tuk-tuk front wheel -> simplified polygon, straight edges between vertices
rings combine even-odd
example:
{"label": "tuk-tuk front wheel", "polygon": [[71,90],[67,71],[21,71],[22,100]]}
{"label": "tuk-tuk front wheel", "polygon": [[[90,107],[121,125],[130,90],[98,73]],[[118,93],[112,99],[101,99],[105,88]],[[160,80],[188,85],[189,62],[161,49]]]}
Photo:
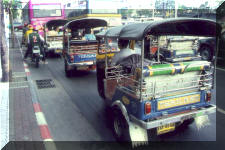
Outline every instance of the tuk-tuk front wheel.
{"label": "tuk-tuk front wheel", "polygon": [[113,109],[113,121],[112,123],[114,135],[118,141],[132,141],[130,140],[129,129],[129,125],[128,125],[126,120],[122,114],[122,113],[119,109],[115,108],[117,109]]}
{"label": "tuk-tuk front wheel", "polygon": [[65,67],[64,66],[65,70],[66,77],[71,77],[71,70],[68,69],[68,65],[66,61],[67,60],[64,61]]}

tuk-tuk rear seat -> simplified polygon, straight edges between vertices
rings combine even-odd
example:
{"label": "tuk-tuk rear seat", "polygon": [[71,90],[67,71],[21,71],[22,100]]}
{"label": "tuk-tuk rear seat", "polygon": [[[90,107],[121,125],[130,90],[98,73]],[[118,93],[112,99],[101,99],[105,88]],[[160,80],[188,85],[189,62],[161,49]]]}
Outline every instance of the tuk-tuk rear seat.
{"label": "tuk-tuk rear seat", "polygon": [[86,51],[97,52],[98,46],[98,45],[97,41],[94,40],[92,41],[75,40],[71,40],[70,43],[70,53],[74,53],[80,51]]}
{"label": "tuk-tuk rear seat", "polygon": [[[118,79],[107,79],[106,82],[106,93],[105,91],[107,99],[111,99],[110,100],[112,99],[114,94],[116,90],[116,88],[118,85],[119,84],[124,87],[134,87],[135,85],[134,78],[133,74],[132,76],[129,76],[125,78],[121,78],[120,82],[118,82]],[[130,90],[132,90],[131,88]]]}
{"label": "tuk-tuk rear seat", "polygon": [[63,41],[63,36],[48,36],[47,39],[47,41]]}
{"label": "tuk-tuk rear seat", "polygon": [[77,46],[84,45],[97,45],[98,43],[98,41],[96,40],[88,40],[90,41],[82,40],[70,40],[70,45],[79,45]]}

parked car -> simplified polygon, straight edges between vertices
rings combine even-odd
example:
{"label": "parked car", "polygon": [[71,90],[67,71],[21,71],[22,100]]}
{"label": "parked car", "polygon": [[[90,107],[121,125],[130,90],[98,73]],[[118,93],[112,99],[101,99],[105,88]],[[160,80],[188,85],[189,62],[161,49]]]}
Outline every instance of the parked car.
{"label": "parked car", "polygon": [[23,24],[19,22],[16,22],[12,25],[14,25],[14,30],[17,31],[24,29],[23,28]]}
{"label": "parked car", "polygon": [[[199,41],[199,47],[198,51],[202,57],[203,60],[212,60],[213,56],[215,55],[216,43],[217,41],[215,37],[209,37],[207,38],[200,38]],[[222,31],[221,37],[219,41],[218,50],[218,61],[225,61],[225,43],[224,45],[225,41],[225,30],[223,33]]]}
{"label": "parked car", "polygon": [[212,59],[214,54],[214,50],[216,49],[216,38],[214,37],[209,37],[205,38],[201,38],[199,41],[199,49],[198,51],[202,57],[203,60],[210,60]]}

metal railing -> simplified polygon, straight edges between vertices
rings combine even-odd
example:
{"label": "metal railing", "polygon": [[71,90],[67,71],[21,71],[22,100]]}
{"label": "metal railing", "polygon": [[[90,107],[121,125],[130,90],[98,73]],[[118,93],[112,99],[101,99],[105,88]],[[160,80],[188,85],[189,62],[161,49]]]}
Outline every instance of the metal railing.
{"label": "metal railing", "polygon": [[[142,98],[143,100],[147,99],[151,99],[163,97],[174,94],[175,93],[180,93],[194,91],[207,90],[212,88],[213,80],[213,73],[208,73],[204,74],[203,75],[201,71],[194,71],[191,75],[191,72],[187,73],[173,75],[161,75],[153,77],[145,77],[142,83],[144,83],[141,85],[140,79],[137,79],[135,75],[130,75],[123,72],[122,66],[117,65],[119,66],[107,67],[106,70],[106,79],[116,79],[117,81],[118,86],[119,86],[124,90],[136,96],[137,97],[141,97],[140,93],[142,93]],[[173,78],[168,79],[169,76]],[[165,77],[164,79],[162,78]]]}

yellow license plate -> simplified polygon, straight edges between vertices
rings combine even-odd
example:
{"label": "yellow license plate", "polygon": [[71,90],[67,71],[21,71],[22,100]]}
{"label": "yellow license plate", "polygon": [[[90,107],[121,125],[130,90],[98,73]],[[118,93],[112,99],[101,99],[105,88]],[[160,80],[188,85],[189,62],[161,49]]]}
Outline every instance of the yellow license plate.
{"label": "yellow license plate", "polygon": [[86,66],[80,66],[82,67],[77,67],[77,70],[87,70],[89,68]]}
{"label": "yellow license plate", "polygon": [[160,110],[171,108],[179,106],[188,105],[186,104],[191,104],[195,103],[200,102],[200,94],[193,94],[195,95],[190,95],[181,97],[177,97],[175,98],[169,99],[158,101],[157,109]]}
{"label": "yellow license plate", "polygon": [[168,124],[161,126],[157,128],[157,135],[158,135],[170,132],[175,130],[175,123],[171,123],[169,124]]}
{"label": "yellow license plate", "polygon": [[61,50],[55,50],[56,53],[61,53],[63,51]]}

